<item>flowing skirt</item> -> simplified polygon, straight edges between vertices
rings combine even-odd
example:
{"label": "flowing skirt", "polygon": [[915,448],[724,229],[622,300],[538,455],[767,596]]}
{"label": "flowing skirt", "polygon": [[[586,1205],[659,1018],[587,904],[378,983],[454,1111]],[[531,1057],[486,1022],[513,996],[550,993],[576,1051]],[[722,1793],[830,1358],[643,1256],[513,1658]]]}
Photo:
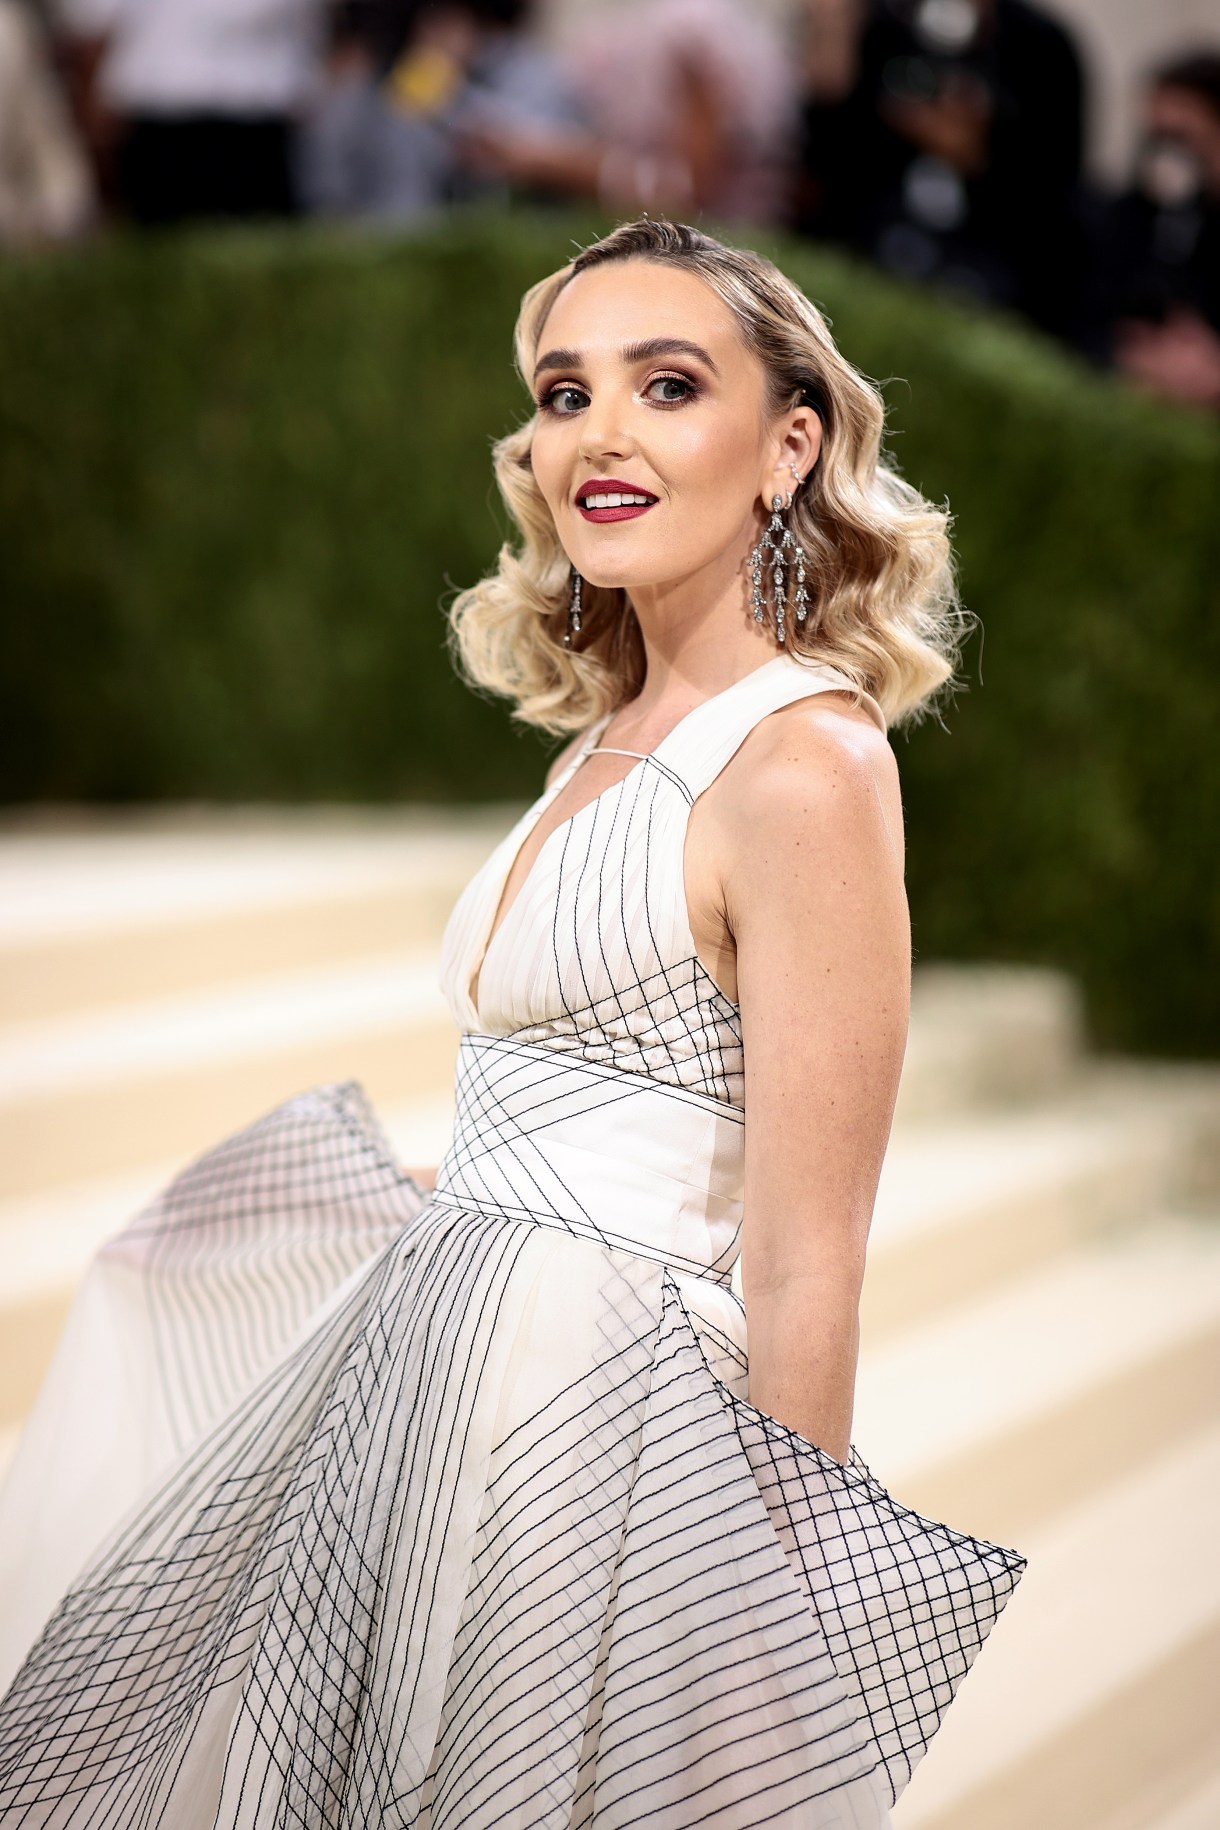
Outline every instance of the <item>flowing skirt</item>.
{"label": "flowing skirt", "polygon": [[399,1169],[359,1087],[350,1084],[302,1094],[200,1158],[91,1267],[0,1504],[5,1655],[18,1671],[0,1707],[0,1825],[101,1830],[491,1830],[813,1826],[835,1830],[881,1827],[1025,1566],[1019,1554],[922,1517],[888,1495],[854,1451],[843,1465],[745,1399],[744,1316],[725,1283],[516,1214],[467,1213],[431,1200]]}

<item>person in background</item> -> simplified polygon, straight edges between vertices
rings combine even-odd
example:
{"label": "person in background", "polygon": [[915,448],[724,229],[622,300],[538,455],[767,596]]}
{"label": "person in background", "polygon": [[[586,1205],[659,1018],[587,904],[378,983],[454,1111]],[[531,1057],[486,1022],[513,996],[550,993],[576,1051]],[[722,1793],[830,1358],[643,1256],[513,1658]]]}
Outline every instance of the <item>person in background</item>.
{"label": "person in background", "polygon": [[55,72],[43,28],[25,0],[0,0],[0,246],[28,246],[69,237],[88,227],[96,202],[88,163],[78,139]]}
{"label": "person in background", "polygon": [[326,0],[58,0],[58,17],[75,73],[74,89],[79,117],[117,207],[137,224],[162,225],[196,218],[281,216],[295,213],[294,136],[297,117],[315,86],[324,47]]}
{"label": "person in background", "polygon": [[524,133],[484,124],[467,136],[468,160],[516,184],[557,196],[589,197],[614,213],[638,209],[708,214],[724,221],[777,222],[786,217],[797,121],[795,83],[787,50],[768,24],[738,0],[623,0],[622,4],[599,10],[569,29],[565,49],[568,74],[588,126],[581,130]]}
{"label": "person in background", "polygon": [[1080,57],[1066,29],[1026,0],[805,0],[807,39],[802,175],[795,222],[805,233],[841,242],[903,277],[926,280],[1023,313],[1049,330],[1068,335],[1076,320],[1081,284],[1075,211],[1082,162],[1084,81]]}
{"label": "person in background", "polygon": [[400,55],[413,33],[420,13],[428,9],[428,0],[333,0],[330,16],[333,45],[359,48],[368,66],[379,77],[386,74]]}
{"label": "person in background", "polygon": [[531,33],[527,0],[454,0],[414,7],[397,42],[386,29],[387,20],[346,12],[338,17],[326,83],[308,117],[302,138],[302,181],[307,206],[323,213],[389,221],[409,221],[458,201],[504,201],[508,178],[477,152],[485,138],[514,144],[538,135],[566,136],[581,126],[580,110],[555,58]]}
{"label": "person in background", "polygon": [[1167,397],[1220,411],[1220,51],[1201,51],[1176,58],[1153,73],[1144,98],[1141,136],[1130,187],[1102,211],[1096,272],[1093,353],[1135,382]]}

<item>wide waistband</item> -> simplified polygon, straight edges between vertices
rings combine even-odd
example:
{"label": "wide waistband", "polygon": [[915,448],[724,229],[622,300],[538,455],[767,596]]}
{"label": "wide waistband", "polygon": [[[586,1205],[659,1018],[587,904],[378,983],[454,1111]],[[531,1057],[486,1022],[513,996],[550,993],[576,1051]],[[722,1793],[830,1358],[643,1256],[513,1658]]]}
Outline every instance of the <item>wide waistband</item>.
{"label": "wide waistband", "polygon": [[442,1206],[526,1220],[664,1263],[727,1285],[739,1251],[744,1135],[741,1111],[696,1093],[534,1043],[469,1033],[463,1037],[456,1071],[456,1112],[452,1143],[438,1170],[434,1200]]}

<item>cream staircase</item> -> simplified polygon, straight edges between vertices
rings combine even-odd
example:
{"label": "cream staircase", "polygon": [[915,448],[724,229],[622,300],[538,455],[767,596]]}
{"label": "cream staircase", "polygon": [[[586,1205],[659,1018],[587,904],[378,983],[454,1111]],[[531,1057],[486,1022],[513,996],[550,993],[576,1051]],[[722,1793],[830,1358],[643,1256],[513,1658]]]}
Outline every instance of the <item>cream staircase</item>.
{"label": "cream staircase", "polygon": [[[874,1471],[899,1498],[936,1518],[1018,1547],[1030,1558],[1024,1579],[895,1814],[897,1830],[1217,1830],[1220,1825],[1220,1068],[1104,1060],[1086,1055],[1072,985],[1036,969],[918,969],[910,1047],[873,1233],[854,1437]],[[61,827],[12,825],[0,838],[0,1431],[10,1452],[89,1253],[189,1157],[302,1087],[352,1077],[363,1081],[406,1163],[435,1161],[446,1139],[455,1038],[435,984],[436,939],[456,892],[508,823],[510,809],[448,814],[174,816]]]}

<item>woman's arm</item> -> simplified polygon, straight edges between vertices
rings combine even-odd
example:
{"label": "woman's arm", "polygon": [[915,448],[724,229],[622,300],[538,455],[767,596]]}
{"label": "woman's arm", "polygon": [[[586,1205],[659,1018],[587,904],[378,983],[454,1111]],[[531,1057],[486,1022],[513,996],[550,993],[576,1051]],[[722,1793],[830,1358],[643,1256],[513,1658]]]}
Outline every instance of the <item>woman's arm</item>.
{"label": "woman's arm", "polygon": [[858,1306],[874,1200],[892,1120],[909,1023],[910,931],[904,884],[901,804],[895,758],[880,730],[854,709],[804,701],[763,722],[754,754],[742,755],[725,809],[724,912],[736,942],[737,989],[743,1024],[746,1105],[743,1282],[748,1328],[750,1401],[841,1460],[848,1458],[859,1337]]}

